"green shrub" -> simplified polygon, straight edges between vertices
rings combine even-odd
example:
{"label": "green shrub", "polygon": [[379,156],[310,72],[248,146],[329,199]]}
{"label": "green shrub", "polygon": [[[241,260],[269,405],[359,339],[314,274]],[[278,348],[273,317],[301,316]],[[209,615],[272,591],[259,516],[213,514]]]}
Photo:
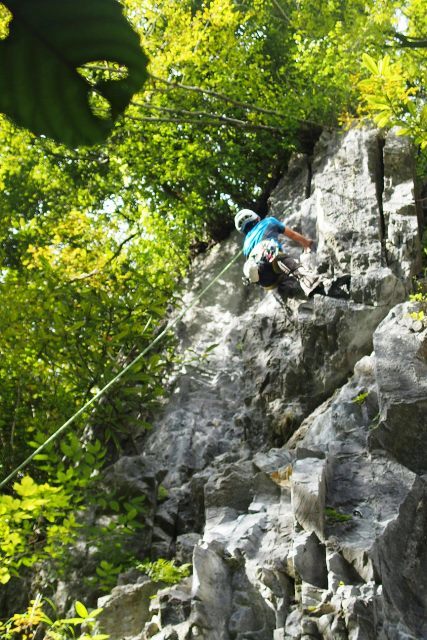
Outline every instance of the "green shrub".
{"label": "green shrub", "polygon": [[[76,601],[74,606],[77,617],[54,619],[45,612],[47,608],[53,608],[52,603],[38,595],[30,604],[24,613],[16,613],[4,623],[0,623],[0,631],[2,640],[34,640],[36,635],[44,640],[108,640],[109,634],[98,634],[95,629],[96,617],[102,612],[101,608],[89,611],[83,603]],[[43,636],[39,635],[42,630]]]}
{"label": "green shrub", "polygon": [[179,582],[190,575],[191,571],[191,565],[188,563],[178,566],[174,562],[161,558],[155,561],[145,561],[137,565],[138,569],[147,574],[149,578],[155,582],[163,582],[169,584],[175,584]]}

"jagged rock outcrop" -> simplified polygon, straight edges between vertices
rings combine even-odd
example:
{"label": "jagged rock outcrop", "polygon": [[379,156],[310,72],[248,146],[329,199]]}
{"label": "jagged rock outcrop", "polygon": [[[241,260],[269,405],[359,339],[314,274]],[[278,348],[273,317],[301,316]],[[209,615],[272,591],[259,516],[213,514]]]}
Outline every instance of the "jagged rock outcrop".
{"label": "jagged rock outcrop", "polygon": [[427,453],[424,446],[427,441],[427,335],[420,321],[412,319],[410,311],[407,306],[397,306],[390,314],[389,322],[381,325],[374,334],[375,365],[379,397],[380,423],[371,440],[371,446],[378,446],[389,452],[405,466],[420,474],[427,474]]}
{"label": "jagged rock outcrop", "polygon": [[[172,382],[170,395],[152,433],[140,441],[141,453],[109,470],[105,482],[120,483],[129,465],[139,486],[152,486],[152,497],[160,480],[169,493],[160,506],[152,499],[150,533],[143,538],[147,554],[190,556],[192,548],[193,576],[181,585],[160,591],[147,608],[146,586],[121,585],[101,602],[105,609],[100,628],[115,640],[202,638],[208,640],[307,640],[313,638],[363,640],[423,639],[427,637],[427,480],[427,327],[410,316],[417,305],[405,302],[420,266],[420,211],[416,208],[412,164],[413,153],[408,141],[390,134],[383,140],[375,130],[354,129],[344,134],[323,133],[312,158],[297,156],[271,199],[271,213],[286,219],[289,225],[317,239],[317,251],[312,260],[319,271],[333,275],[352,272],[350,301],[315,296],[311,301],[286,300],[240,285],[241,264],[234,264],[179,325],[180,348],[185,363]],[[183,304],[187,304],[238,250],[239,238],[233,237],[198,262]],[[139,625],[130,627],[126,621],[126,599],[141,592]],[[110,620],[114,606],[121,613]],[[194,361],[194,351],[206,356]]]}

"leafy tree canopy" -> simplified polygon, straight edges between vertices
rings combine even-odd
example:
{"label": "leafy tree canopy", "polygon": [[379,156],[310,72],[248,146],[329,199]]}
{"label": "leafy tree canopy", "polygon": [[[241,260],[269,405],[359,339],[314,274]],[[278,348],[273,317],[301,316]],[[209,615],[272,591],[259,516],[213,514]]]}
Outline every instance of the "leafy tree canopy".
{"label": "leafy tree canopy", "polygon": [[[427,78],[427,10],[424,2],[417,0],[412,0],[405,2],[394,2],[394,19],[390,26],[385,50],[381,51],[374,57],[365,52],[362,58],[367,77],[360,82],[361,100],[360,113],[370,115],[379,127],[396,127],[400,134],[410,136],[423,152],[427,147],[427,107],[425,90]],[[378,20],[384,14],[378,12]]]}

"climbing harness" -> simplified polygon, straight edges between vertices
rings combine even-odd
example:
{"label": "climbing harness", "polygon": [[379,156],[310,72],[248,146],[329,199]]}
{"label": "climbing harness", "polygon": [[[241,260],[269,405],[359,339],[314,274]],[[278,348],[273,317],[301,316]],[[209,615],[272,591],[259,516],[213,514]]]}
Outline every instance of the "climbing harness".
{"label": "climbing harness", "polygon": [[276,289],[283,282],[284,278],[293,278],[297,281],[303,292],[307,296],[311,295],[320,284],[320,275],[309,273],[309,270],[300,263],[281,251],[280,246],[275,239],[266,239],[257,244],[251,252],[248,257],[243,268],[244,274],[249,283],[258,283],[265,289]]}
{"label": "climbing harness", "polygon": [[[43,443],[29,456],[5,478],[0,483],[0,488],[6,485],[11,480],[50,444],[66,431],[71,424],[85,411],[98,400],[139,361],[149,351],[178,323],[189,310],[193,308],[196,304],[205,294],[237,260],[242,253],[241,249],[227,264],[208,284],[193,300],[190,304],[181,311],[157,336],[149,345],[101,389],[72,416],[64,423]],[[152,319],[150,319],[143,331],[147,329]]]}
{"label": "climbing harness", "polygon": [[250,283],[258,283],[265,288],[274,285],[278,279],[278,275],[273,268],[273,262],[279,254],[280,248],[277,242],[274,239],[262,241],[256,245],[249,255],[244,265],[243,270],[244,274]]}

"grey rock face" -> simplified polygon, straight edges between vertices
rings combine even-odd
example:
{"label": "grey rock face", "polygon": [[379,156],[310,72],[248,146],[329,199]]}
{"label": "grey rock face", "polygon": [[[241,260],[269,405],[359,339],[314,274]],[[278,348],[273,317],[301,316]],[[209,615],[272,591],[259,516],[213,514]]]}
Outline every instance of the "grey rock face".
{"label": "grey rock face", "polygon": [[388,451],[404,465],[420,474],[427,473],[427,451],[425,447],[427,440],[427,329],[412,319],[410,313],[414,311],[414,304],[407,303],[394,308],[389,315],[379,326],[374,335],[376,375],[380,400],[380,423],[370,439],[371,447],[379,446]]}
{"label": "grey rock face", "polygon": [[[383,152],[384,156],[384,188],[382,196],[382,205],[384,224],[384,231],[387,262],[394,274],[405,281],[420,270],[420,251],[419,226],[422,216],[416,196],[416,187],[413,180],[414,172],[414,155],[412,147],[409,141],[398,136],[392,130],[386,138]],[[401,241],[403,231],[406,241]],[[417,216],[413,216],[415,207]]]}
{"label": "grey rock face", "polygon": [[300,576],[303,582],[313,585],[323,589],[327,588],[328,581],[325,548],[320,542],[316,535],[307,531],[302,531],[299,535],[295,535],[291,558],[294,566],[294,573]]}
{"label": "grey rock face", "polygon": [[[140,441],[140,452],[130,467],[142,470],[134,485],[163,482],[169,497],[159,506],[153,497],[151,554],[177,553],[184,561],[192,552],[193,582],[161,592],[138,628],[131,628],[134,640],[173,638],[215,640],[304,640],[311,638],[358,640],[415,640],[427,637],[426,506],[427,396],[426,329],[410,320],[411,305],[402,303],[420,266],[419,235],[410,144],[391,133],[384,141],[375,130],[354,129],[342,134],[323,134],[311,158],[299,155],[290,162],[289,171],[271,198],[271,214],[283,217],[288,225],[316,239],[317,251],[311,258],[314,269],[332,276],[352,272],[350,301],[315,296],[309,301],[277,299],[273,294],[241,287],[241,264],[234,264],[179,325],[180,351],[185,363],[172,382],[170,396],[151,435]],[[201,286],[219,272],[240,246],[235,235],[198,263],[184,302],[191,303]],[[194,361],[194,351],[203,354],[213,344],[204,358]],[[296,248],[289,245],[289,253],[296,255]]]}
{"label": "grey rock face", "polygon": [[311,457],[300,460],[296,460],[293,465],[292,480],[291,484],[292,488],[291,496],[292,500],[292,508],[296,520],[306,531],[313,532],[322,540],[324,537],[324,519],[326,484],[326,460]]}
{"label": "grey rock face", "polygon": [[154,595],[159,588],[148,579],[138,584],[126,585],[115,587],[110,595],[104,597],[99,599],[98,603],[103,610],[98,619],[98,622],[101,632],[110,634],[110,640],[122,640],[123,637],[130,637],[135,636],[140,633],[151,616],[150,613],[150,597]]}
{"label": "grey rock face", "polygon": [[426,615],[427,591],[427,548],[425,543],[427,528],[427,482],[420,478],[416,478],[410,493],[402,503],[398,518],[391,522],[382,537],[377,540],[374,552],[374,560],[383,582],[384,608],[386,627],[391,638],[399,637],[390,622],[397,621],[400,616],[402,621],[418,638],[427,638],[427,619]]}

